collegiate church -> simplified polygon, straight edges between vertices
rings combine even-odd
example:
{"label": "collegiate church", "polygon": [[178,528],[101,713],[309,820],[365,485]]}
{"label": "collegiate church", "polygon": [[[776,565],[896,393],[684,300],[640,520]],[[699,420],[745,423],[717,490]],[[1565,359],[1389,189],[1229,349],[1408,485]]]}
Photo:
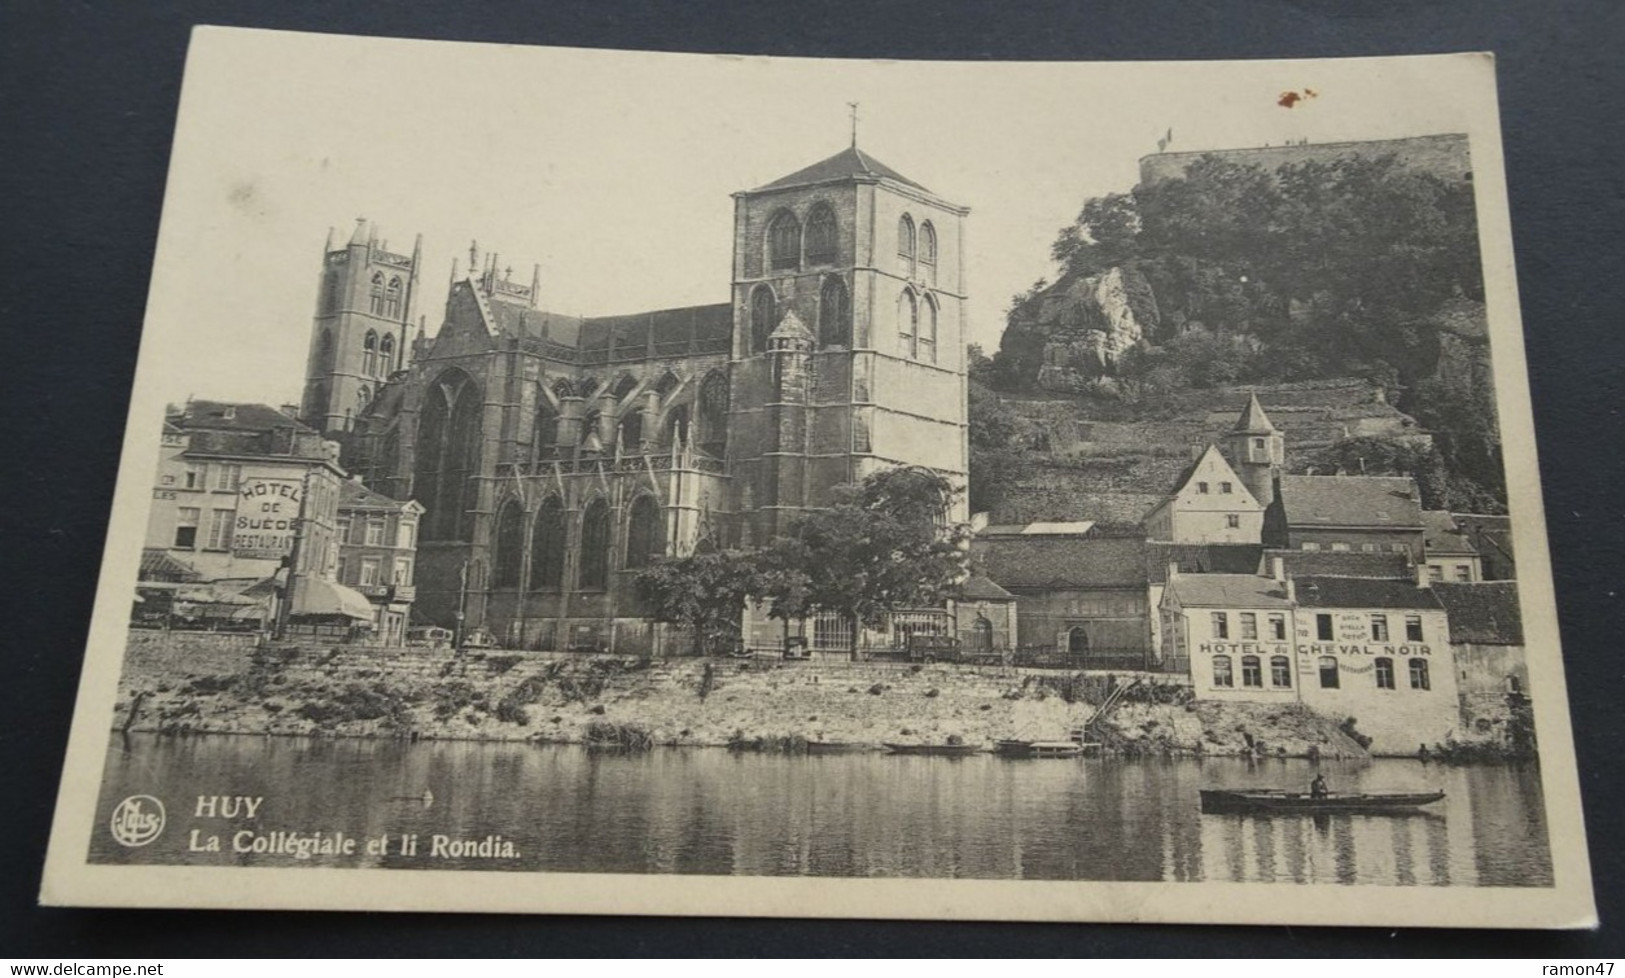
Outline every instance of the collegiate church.
{"label": "collegiate church", "polygon": [[483,627],[507,647],[647,652],[659,641],[630,584],[635,573],[659,555],[691,553],[697,546],[751,546],[769,540],[803,509],[825,505],[831,488],[893,465],[928,466],[963,486],[967,469],[965,341],[962,227],[968,208],[951,203],[853,147],[764,186],[736,194],[731,299],[721,304],[581,319],[545,311],[539,272],[517,283],[498,258],[470,248],[468,275],[453,278],[438,334],[413,329],[422,260],[421,239],[410,256],[392,252],[363,221],[346,246],[325,248],[301,418],[343,443],[343,464],[376,491],[424,505],[417,566],[417,615],[425,622]]}

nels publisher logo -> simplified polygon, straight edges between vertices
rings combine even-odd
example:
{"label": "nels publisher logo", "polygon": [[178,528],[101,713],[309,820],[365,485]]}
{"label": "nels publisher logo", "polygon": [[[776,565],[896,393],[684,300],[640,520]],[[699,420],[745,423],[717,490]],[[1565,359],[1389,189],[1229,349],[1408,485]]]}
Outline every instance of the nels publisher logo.
{"label": "nels publisher logo", "polygon": [[165,812],[162,803],[152,796],[136,795],[125,798],[113,811],[110,822],[110,831],[115,840],[126,847],[142,847],[154,841],[161,833],[165,824]]}

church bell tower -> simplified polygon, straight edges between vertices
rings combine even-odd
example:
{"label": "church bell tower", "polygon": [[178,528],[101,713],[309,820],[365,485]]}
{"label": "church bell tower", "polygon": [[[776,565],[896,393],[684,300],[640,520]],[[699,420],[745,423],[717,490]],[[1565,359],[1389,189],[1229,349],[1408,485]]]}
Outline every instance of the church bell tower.
{"label": "church bell tower", "polygon": [[381,384],[395,371],[405,368],[408,357],[408,327],[414,316],[418,289],[422,238],[417,236],[410,256],[389,252],[387,241],[380,241],[376,227],[360,218],[347,244],[335,250],[332,231],[324,249],[301,408],[301,419],[324,434],[349,432]]}
{"label": "church bell tower", "polygon": [[[926,466],[964,487],[967,473],[965,343],[962,229],[968,209],[940,197],[860,150],[855,142],[849,149],[735,198],[733,300],[735,320],[729,415],[729,456],[736,504],[749,539],[760,542],[781,531],[799,511],[829,505],[831,488],[897,465]],[[963,495],[951,519],[968,519]]]}

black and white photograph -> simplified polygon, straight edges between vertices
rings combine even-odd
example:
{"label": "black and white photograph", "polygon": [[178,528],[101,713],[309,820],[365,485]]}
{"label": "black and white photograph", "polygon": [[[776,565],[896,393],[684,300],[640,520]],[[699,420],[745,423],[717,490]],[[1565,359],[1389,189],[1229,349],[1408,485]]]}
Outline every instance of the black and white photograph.
{"label": "black and white photograph", "polygon": [[1477,54],[1331,60],[1089,64],[840,61],[539,48],[203,28],[192,39],[104,567],[41,899],[49,904],[1209,922],[1585,927],[1594,917],[1524,362],[1491,57]]}

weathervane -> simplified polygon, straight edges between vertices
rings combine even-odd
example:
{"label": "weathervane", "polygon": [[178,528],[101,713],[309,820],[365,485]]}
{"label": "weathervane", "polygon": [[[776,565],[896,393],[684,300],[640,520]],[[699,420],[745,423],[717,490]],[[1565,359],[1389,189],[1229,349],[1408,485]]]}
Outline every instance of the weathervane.
{"label": "weathervane", "polygon": [[858,111],[859,107],[859,103],[854,101],[848,103],[850,109],[851,123],[851,145],[854,150],[857,146],[858,121],[859,117]]}

